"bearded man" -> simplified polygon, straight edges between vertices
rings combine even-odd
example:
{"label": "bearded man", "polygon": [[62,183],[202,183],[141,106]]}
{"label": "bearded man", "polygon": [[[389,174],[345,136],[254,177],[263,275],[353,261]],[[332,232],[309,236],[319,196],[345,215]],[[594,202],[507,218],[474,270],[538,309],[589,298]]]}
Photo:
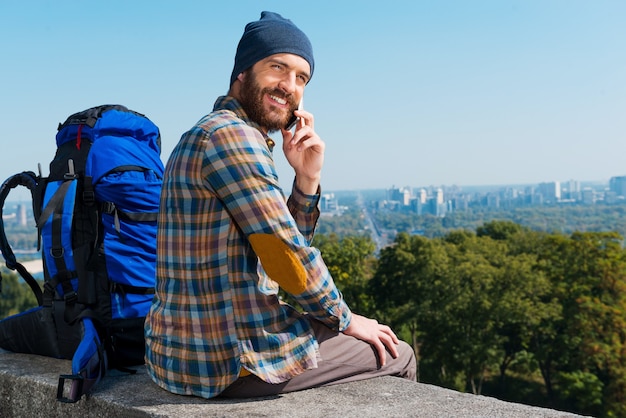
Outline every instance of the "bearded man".
{"label": "bearded man", "polygon": [[[247,24],[238,46],[228,94],[217,99],[213,110],[182,136],[167,162],[160,204],[155,297],[146,321],[146,362],[149,375],[159,386],[173,393],[205,397],[257,397],[391,374],[415,380],[416,364],[412,348],[400,340],[389,327],[352,312],[338,290],[318,250],[311,243],[319,215],[320,183],[325,144],[315,131],[314,115],[298,107],[315,67],[310,39],[289,20],[275,13],[262,12],[260,20]],[[280,131],[283,137],[282,149],[295,174],[292,191],[287,200],[279,184],[272,155],[274,144],[268,133]],[[300,305],[299,311],[279,298],[280,287]],[[294,129],[288,123],[294,114],[298,119]]]}

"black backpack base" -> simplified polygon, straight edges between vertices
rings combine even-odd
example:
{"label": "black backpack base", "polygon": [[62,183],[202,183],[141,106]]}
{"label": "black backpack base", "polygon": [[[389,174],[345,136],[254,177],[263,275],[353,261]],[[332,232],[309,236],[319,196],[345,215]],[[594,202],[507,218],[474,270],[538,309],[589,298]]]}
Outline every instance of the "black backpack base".
{"label": "black backpack base", "polygon": [[10,351],[21,353],[34,354],[62,359],[71,359],[80,341],[80,334],[77,327],[68,325],[62,318],[62,310],[57,309],[57,318],[55,318],[53,307],[44,308],[40,306],[4,319],[0,328],[0,347]]}

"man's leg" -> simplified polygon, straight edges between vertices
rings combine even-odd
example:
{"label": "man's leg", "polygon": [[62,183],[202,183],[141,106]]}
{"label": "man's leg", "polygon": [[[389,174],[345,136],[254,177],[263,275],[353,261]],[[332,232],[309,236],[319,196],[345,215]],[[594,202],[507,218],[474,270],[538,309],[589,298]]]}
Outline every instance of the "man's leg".
{"label": "man's leg", "polygon": [[310,388],[354,381],[388,375],[401,377],[416,381],[416,361],[413,350],[409,345],[402,341],[398,347],[398,356],[395,360],[387,353],[386,365],[381,368],[374,349],[370,344],[347,335],[333,331],[318,321],[309,318],[319,344],[319,349],[321,358],[318,362],[318,368],[307,371],[282,384],[270,384],[265,382],[253,375],[241,377],[223,392],[220,396],[242,398],[275,395],[280,393],[296,391]]}

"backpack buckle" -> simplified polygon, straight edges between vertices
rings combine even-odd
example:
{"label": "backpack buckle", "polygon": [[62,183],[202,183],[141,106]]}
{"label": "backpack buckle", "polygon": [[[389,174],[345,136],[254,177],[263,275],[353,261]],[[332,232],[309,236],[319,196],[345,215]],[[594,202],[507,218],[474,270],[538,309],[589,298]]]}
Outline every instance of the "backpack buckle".
{"label": "backpack buckle", "polygon": [[77,293],[73,291],[68,293],[63,296],[65,303],[71,305],[75,304],[78,299]]}
{"label": "backpack buckle", "polygon": [[102,202],[101,206],[101,210],[102,212],[110,215],[114,213],[116,209],[116,207],[114,203],[109,201],[105,201],[107,202]]}
{"label": "backpack buckle", "polygon": [[68,172],[64,174],[64,179],[67,180],[73,180],[77,178],[78,177],[75,171],[73,159],[69,159],[68,162]]}
{"label": "backpack buckle", "polygon": [[95,194],[93,190],[87,190],[83,191],[83,202],[87,205],[93,205],[95,201]]}
{"label": "backpack buckle", "polygon": [[51,248],[49,252],[52,257],[56,259],[59,259],[64,257],[64,253],[65,251],[63,247],[59,248]]}
{"label": "backpack buckle", "polygon": [[[84,377],[78,374],[73,374],[71,375],[60,375],[59,380],[57,391],[57,400],[64,403],[75,403],[79,400],[83,393]],[[72,382],[69,393],[69,397],[64,397],[65,380],[71,380]]]}

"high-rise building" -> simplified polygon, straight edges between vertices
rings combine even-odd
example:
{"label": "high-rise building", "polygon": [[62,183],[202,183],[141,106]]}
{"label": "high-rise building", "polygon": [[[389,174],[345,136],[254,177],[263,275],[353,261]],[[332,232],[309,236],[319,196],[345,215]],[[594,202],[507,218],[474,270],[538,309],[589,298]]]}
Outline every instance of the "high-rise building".
{"label": "high-rise building", "polygon": [[541,195],[545,203],[557,203],[561,199],[561,195],[560,182],[556,182],[540,183],[536,192]]}
{"label": "high-rise building", "polygon": [[326,212],[334,212],[338,211],[338,202],[336,198],[335,197],[334,193],[328,193],[322,195],[320,201],[320,207],[321,211]]}
{"label": "high-rise building", "polygon": [[563,198],[572,200],[576,201],[581,199],[581,186],[579,181],[574,180],[570,180],[563,183]]}
{"label": "high-rise building", "polygon": [[487,207],[494,209],[496,209],[500,207],[500,197],[495,193],[488,193],[486,197]]}
{"label": "high-rise building", "polygon": [[410,188],[406,187],[402,188],[397,188],[393,187],[387,191],[388,200],[398,202],[403,206],[409,206],[411,199],[411,192]]}
{"label": "high-rise building", "polygon": [[444,202],[444,193],[441,187],[436,190],[435,196],[436,204],[439,205],[443,204]]}
{"label": "high-rise building", "polygon": [[16,217],[16,221],[19,226],[26,226],[27,224],[26,210],[26,206],[22,204],[18,204],[17,208]]}
{"label": "high-rise building", "polygon": [[418,194],[418,199],[421,204],[425,204],[427,202],[428,196],[426,189],[422,188],[421,188]]}
{"label": "high-rise building", "polygon": [[615,176],[617,177],[612,177],[609,182],[609,190],[613,192],[618,196],[622,196],[626,197],[626,176]]}
{"label": "high-rise building", "polygon": [[584,204],[594,204],[596,200],[596,198],[594,190],[588,187],[585,187],[581,192],[581,199]]}

